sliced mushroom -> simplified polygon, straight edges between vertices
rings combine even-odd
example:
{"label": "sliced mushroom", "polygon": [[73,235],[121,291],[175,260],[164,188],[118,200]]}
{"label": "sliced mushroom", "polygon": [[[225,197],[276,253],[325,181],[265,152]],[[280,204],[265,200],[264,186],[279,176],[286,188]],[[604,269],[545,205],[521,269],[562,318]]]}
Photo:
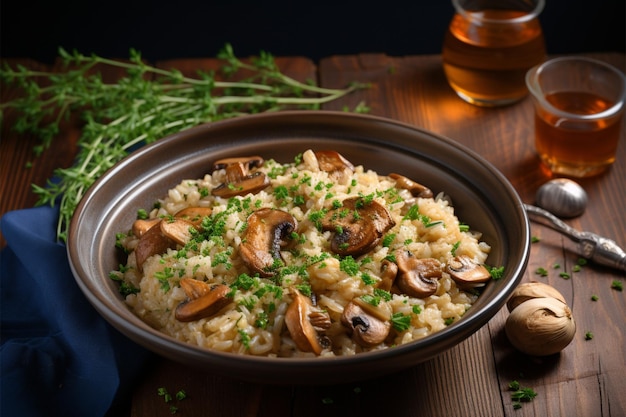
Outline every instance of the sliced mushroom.
{"label": "sliced mushroom", "polygon": [[381,262],[381,276],[380,274],[381,281],[379,281],[376,287],[383,290],[387,291],[391,291],[391,287],[392,288],[398,273],[398,268],[397,264],[386,259]]}
{"label": "sliced mushroom", "polygon": [[144,233],[140,237],[135,250],[136,263],[139,271],[142,271],[144,262],[151,256],[164,253],[168,248],[175,247],[175,242],[163,234],[160,227],[152,227]]}
{"label": "sliced mushroom", "polygon": [[207,283],[195,279],[189,278],[183,278],[180,282],[181,287],[184,291],[188,298],[193,299],[199,298],[210,292],[211,288]]}
{"label": "sliced mushroom", "polygon": [[228,158],[216,161],[214,165],[214,169],[225,169],[226,173],[225,182],[212,190],[212,195],[227,198],[239,195],[243,195],[259,191],[268,186],[270,182],[268,177],[262,172],[258,171],[254,172],[250,172],[251,168],[260,167],[263,163],[263,159],[257,155],[252,157],[232,158]]}
{"label": "sliced mushroom", "polygon": [[193,224],[181,218],[175,217],[171,219],[163,219],[160,223],[160,227],[162,234],[171,240],[178,244],[183,245],[187,244],[192,238],[191,228],[194,228]]}
{"label": "sliced mushroom", "polygon": [[133,235],[137,237],[141,237],[146,231],[160,222],[162,220],[159,218],[153,218],[151,219],[138,219],[133,222],[132,229]]}
{"label": "sliced mushroom", "polygon": [[329,340],[323,336],[322,332],[330,327],[331,323],[330,317],[328,313],[314,306],[310,298],[304,295],[296,289],[293,294],[294,298],[287,309],[285,316],[285,323],[294,342],[299,349],[304,352],[312,352],[318,355],[330,344]]}
{"label": "sliced mushroom", "polygon": [[376,201],[366,202],[360,197],[354,197],[344,200],[341,207],[329,211],[322,220],[322,230],[334,232],[331,244],[331,249],[334,253],[344,256],[349,255],[358,256],[367,252],[374,248],[386,232],[396,224],[386,208]]}
{"label": "sliced mushroom", "polygon": [[414,197],[429,198],[433,198],[433,193],[429,188],[406,177],[395,173],[390,173],[389,177],[396,180],[396,183],[398,187],[405,189],[411,192]]}
{"label": "sliced mushroom", "polygon": [[191,284],[195,287],[191,292],[192,296],[198,294],[202,294],[196,298],[191,298],[179,304],[175,311],[175,317],[178,321],[185,322],[195,321],[203,318],[210,317],[216,314],[233,301],[229,295],[231,291],[230,287],[220,284],[211,285],[207,284],[208,290],[199,290],[197,284]]}
{"label": "sliced mushroom", "polygon": [[[390,306],[388,315],[382,306],[373,306],[368,304],[359,298],[356,298],[345,306],[341,318],[342,324],[347,327],[354,341],[359,345],[363,347],[372,347],[384,342],[389,334],[391,328],[390,313]],[[388,305],[385,302],[380,304]]]}
{"label": "sliced mushroom", "polygon": [[214,162],[213,169],[215,170],[224,169],[231,165],[239,163],[245,164],[249,170],[251,168],[256,168],[262,166],[265,160],[260,156],[255,155],[255,156],[240,157],[224,158]]}
{"label": "sliced mushroom", "polygon": [[431,258],[418,258],[410,251],[404,249],[396,251],[396,259],[398,267],[398,275],[396,280],[396,284],[399,290],[403,293],[413,297],[422,298],[428,297],[436,292],[438,284],[438,280],[442,275],[442,265],[437,259]]}
{"label": "sliced mushroom", "polygon": [[193,225],[194,227],[199,228],[204,218],[210,216],[213,210],[209,207],[189,207],[184,209],[183,209],[176,213],[175,217],[185,220]]}
{"label": "sliced mushroom", "polygon": [[491,275],[485,266],[477,263],[471,258],[465,255],[458,256],[449,261],[447,266],[446,271],[461,289],[467,289],[484,286],[486,282],[491,279]]}
{"label": "sliced mushroom", "polygon": [[317,159],[320,170],[330,173],[336,180],[342,183],[354,173],[354,167],[351,162],[346,159],[338,152],[330,150],[316,151],[315,155]]}
{"label": "sliced mushroom", "polygon": [[247,221],[248,225],[242,237],[242,242],[239,248],[240,253],[245,264],[253,271],[258,272],[261,276],[266,277],[273,276],[274,272],[271,269],[276,259],[281,259],[280,249],[288,243],[286,239],[297,227],[297,221],[292,215],[284,211],[267,208],[263,208],[254,212],[249,216]]}

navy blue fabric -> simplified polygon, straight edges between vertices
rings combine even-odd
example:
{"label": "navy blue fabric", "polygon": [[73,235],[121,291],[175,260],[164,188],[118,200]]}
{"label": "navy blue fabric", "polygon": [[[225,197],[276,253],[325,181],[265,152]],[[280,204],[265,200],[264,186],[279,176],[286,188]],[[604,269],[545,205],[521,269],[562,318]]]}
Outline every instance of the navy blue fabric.
{"label": "navy blue fabric", "polygon": [[50,206],[7,212],[0,221],[0,226],[7,245],[0,253],[0,306],[1,310],[0,385],[0,416],[101,416],[130,394],[133,384],[153,355],[117,332],[97,313],[79,289],[70,270],[65,246],[57,242],[55,230],[59,212]]}

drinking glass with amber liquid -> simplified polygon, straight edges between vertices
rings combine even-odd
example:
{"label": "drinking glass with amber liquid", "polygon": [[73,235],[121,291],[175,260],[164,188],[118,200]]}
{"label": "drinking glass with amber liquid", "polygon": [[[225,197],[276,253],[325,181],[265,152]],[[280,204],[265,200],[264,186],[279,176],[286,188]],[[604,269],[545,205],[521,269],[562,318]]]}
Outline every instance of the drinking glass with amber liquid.
{"label": "drinking glass with amber liquid", "polygon": [[525,83],[525,74],[529,69],[545,60],[546,51],[543,33],[538,17],[544,6],[545,0],[452,0],[455,12],[444,38],[442,53],[444,71],[449,84],[462,99],[475,105],[491,107],[511,104],[525,97],[528,93]]}
{"label": "drinking glass with amber liquid", "polygon": [[622,129],[626,96],[626,78],[620,70],[601,61],[584,57],[561,57],[552,59],[529,70],[526,79],[527,84],[532,96],[535,110],[535,148],[543,164],[551,173],[579,178],[600,174],[614,163]]}

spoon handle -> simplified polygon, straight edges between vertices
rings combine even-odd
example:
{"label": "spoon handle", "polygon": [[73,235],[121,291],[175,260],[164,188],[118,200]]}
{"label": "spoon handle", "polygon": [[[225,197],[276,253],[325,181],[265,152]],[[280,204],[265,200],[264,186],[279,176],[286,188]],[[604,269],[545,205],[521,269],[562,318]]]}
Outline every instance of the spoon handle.
{"label": "spoon handle", "polygon": [[[524,204],[524,207],[531,220],[548,226],[568,237],[573,241],[578,243],[579,254],[584,257],[598,264],[618,269],[622,271],[626,271],[626,252],[617,245],[615,241],[590,232],[583,231],[579,231],[569,226],[548,211],[532,205]],[[544,223],[547,219],[548,224]]]}

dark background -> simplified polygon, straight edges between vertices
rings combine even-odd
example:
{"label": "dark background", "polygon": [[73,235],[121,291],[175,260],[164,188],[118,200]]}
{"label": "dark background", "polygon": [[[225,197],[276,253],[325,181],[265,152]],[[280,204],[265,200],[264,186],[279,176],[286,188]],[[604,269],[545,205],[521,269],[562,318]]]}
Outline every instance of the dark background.
{"label": "dark background", "polygon": [[[316,61],[329,55],[365,52],[381,52],[394,56],[439,53],[444,32],[453,13],[453,8],[449,0],[428,0],[373,2],[356,1],[308,3],[282,0],[270,1],[211,1],[117,0],[103,1],[75,0],[55,1],[1,0],[1,57],[30,57],[45,62],[54,61],[59,46],[87,54],[93,53],[111,58],[126,58],[130,48],[138,49],[147,60],[214,56],[225,43],[231,43],[237,56],[248,56],[264,50],[276,56],[287,55],[306,56]],[[625,0],[546,0],[546,5],[540,17],[546,37],[548,52],[552,54],[587,52],[625,51]]]}

